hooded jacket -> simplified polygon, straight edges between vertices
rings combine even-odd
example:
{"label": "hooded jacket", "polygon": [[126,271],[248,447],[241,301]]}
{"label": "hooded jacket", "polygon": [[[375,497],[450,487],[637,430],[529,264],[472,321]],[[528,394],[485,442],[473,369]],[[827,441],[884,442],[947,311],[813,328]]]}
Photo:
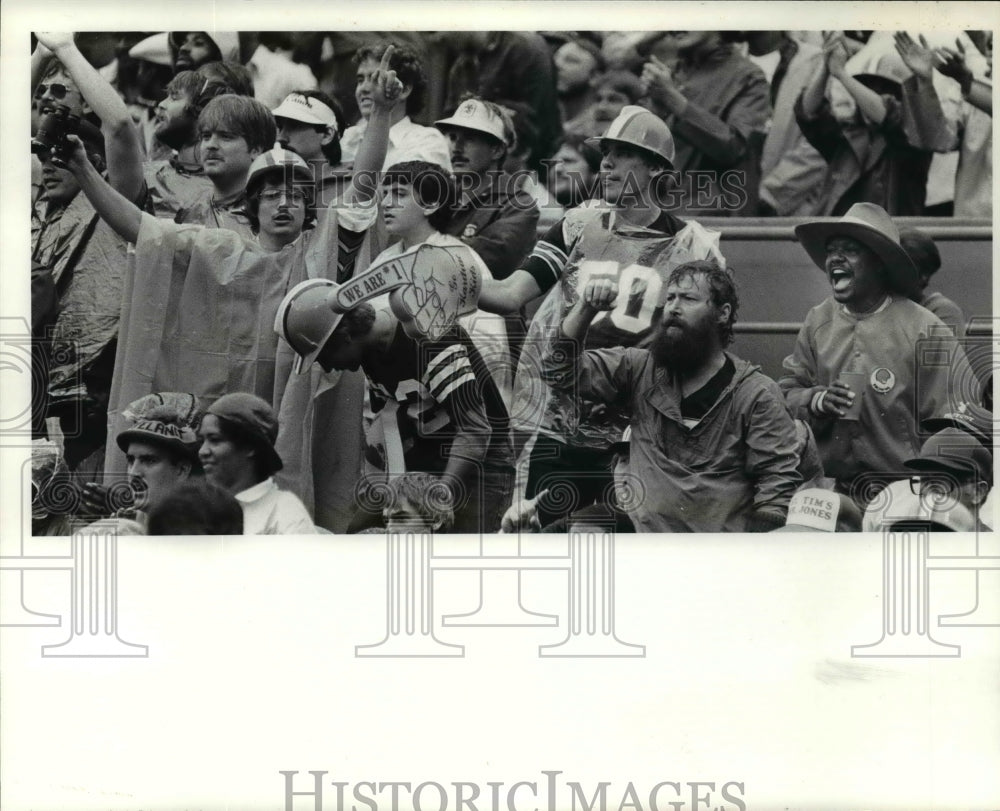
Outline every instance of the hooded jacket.
{"label": "hooded jacket", "polygon": [[664,367],[657,364],[647,349],[615,348],[585,352],[574,365],[575,353],[559,340],[545,359],[545,377],[554,388],[574,389],[579,396],[622,405],[631,416],[631,437],[628,473],[645,487],[629,506],[628,512],[638,532],[746,532],[757,513],[780,519],[801,482],[798,464],[796,429],[777,384],[748,362],[730,355],[736,369],[732,380],[705,416],[692,429],[685,426],[680,414],[681,391],[679,381]]}

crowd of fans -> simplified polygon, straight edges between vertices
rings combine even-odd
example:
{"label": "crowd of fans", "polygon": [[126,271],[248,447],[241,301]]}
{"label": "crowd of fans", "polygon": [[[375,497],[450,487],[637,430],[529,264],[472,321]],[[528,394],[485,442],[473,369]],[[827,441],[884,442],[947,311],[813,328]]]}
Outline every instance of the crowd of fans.
{"label": "crowd of fans", "polygon": [[[941,33],[730,31],[501,33],[497,32],[37,34],[32,55],[32,321],[34,333],[35,531],[56,533],[94,520],[149,534],[363,532],[419,523],[437,531],[487,532],[608,525],[623,531],[765,531],[784,526],[842,532],[908,518],[955,530],[992,526],[992,381],[976,378],[963,352],[964,316],[956,304],[927,286],[942,261],[932,238],[895,220],[903,215],[992,218],[990,32]],[[796,237],[830,285],[830,297],[809,311],[778,382],[730,351],[740,296],[715,232],[697,220],[719,217],[825,217],[796,225]]]}

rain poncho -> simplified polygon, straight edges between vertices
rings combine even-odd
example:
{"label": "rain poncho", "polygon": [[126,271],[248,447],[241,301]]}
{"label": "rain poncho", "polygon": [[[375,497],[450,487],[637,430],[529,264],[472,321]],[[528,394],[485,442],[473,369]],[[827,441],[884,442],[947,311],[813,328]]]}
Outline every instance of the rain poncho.
{"label": "rain poncho", "polygon": [[[246,390],[273,403],[287,436],[279,436],[277,448],[285,463],[281,484],[300,494],[308,509],[314,505],[312,452],[315,399],[324,392],[330,382],[291,376],[291,359],[281,357],[273,324],[278,305],[289,288],[306,278],[338,276],[340,227],[359,233],[368,230],[375,213],[375,207],[359,208],[344,206],[326,211],[319,219],[320,226],[274,254],[266,251],[256,241],[227,230],[176,224],[144,214],[134,254],[134,272],[128,276],[123,307],[121,332],[109,418],[113,435],[120,429],[118,409],[153,391],[188,391],[194,393],[203,409],[227,392]],[[335,437],[323,437],[332,443],[332,459],[322,458],[333,465],[350,456],[350,442],[360,443],[360,430],[352,427],[350,414],[337,422],[344,435],[343,455]],[[121,467],[120,455],[111,450],[106,464]],[[354,413],[360,426],[360,398]]]}
{"label": "rain poncho", "polygon": [[102,408],[107,391],[88,393],[84,380],[85,371],[116,337],[127,262],[126,244],[107,224],[101,221],[84,195],[78,193],[65,208],[46,214],[47,201],[37,200],[32,215],[33,260],[50,269],[59,295],[59,311],[53,333],[50,355],[48,394],[51,404],[97,400],[92,404]]}
{"label": "rain poncho", "polygon": [[568,213],[564,229],[570,249],[558,284],[551,288],[535,315],[524,344],[515,381],[514,402],[511,414],[517,428],[533,433],[537,430],[577,447],[607,449],[620,440],[629,420],[622,411],[586,400],[579,401],[571,392],[553,391],[541,378],[542,360],[554,338],[559,336],[561,323],[589,279],[606,275],[617,279],[620,287],[618,307],[595,318],[588,331],[585,349],[641,345],[650,334],[663,309],[666,282],[672,270],[685,262],[713,257],[724,263],[718,248],[718,235],[691,221],[674,235],[627,224],[608,209],[589,208]]}

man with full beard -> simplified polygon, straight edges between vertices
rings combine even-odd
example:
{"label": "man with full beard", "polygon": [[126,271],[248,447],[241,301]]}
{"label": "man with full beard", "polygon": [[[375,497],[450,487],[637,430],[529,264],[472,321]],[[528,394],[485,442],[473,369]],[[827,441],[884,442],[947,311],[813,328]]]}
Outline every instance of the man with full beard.
{"label": "man with full beard", "polygon": [[[625,106],[606,133],[593,143],[601,149],[602,199],[572,209],[538,241],[531,255],[505,279],[483,279],[479,309],[502,314],[514,312],[544,293],[545,297],[532,319],[517,367],[511,416],[515,429],[528,437],[520,457],[518,493],[527,499],[540,498],[546,488],[561,495],[538,503],[538,519],[543,527],[552,524],[577,508],[604,501],[613,481],[614,449],[629,422],[620,409],[590,400],[581,405],[576,397],[547,386],[540,378],[543,357],[560,325],[590,279],[613,278],[624,292],[613,310],[600,312],[587,334],[587,349],[644,345],[662,309],[664,286],[671,270],[684,262],[715,257],[724,265],[717,234],[692,221],[684,222],[665,209],[664,173],[673,168],[674,146],[670,130],[662,120],[640,106]],[[512,517],[519,511],[520,498],[515,499]]]}
{"label": "man with full beard", "polygon": [[795,427],[777,384],[749,363],[724,350],[731,340],[739,300],[731,276],[712,260],[696,260],[676,267],[667,280],[664,309],[649,348],[617,347],[580,352],[589,326],[599,313],[615,308],[619,285],[611,278],[590,280],[562,323],[562,337],[545,357],[545,377],[551,386],[573,391],[579,397],[621,407],[630,415],[631,437],[628,473],[644,485],[645,493],[629,507],[629,516],[637,531],[669,532],[766,531],[782,525],[789,501],[800,484]]}

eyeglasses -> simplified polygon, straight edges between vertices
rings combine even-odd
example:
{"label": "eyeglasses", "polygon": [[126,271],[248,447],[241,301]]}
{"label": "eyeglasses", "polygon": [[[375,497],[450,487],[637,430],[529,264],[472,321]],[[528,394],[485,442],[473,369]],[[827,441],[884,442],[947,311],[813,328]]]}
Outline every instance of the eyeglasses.
{"label": "eyeglasses", "polygon": [[948,511],[961,501],[961,495],[964,488],[975,481],[975,477],[963,476],[957,477],[943,472],[939,473],[935,472],[921,476],[911,476],[909,481],[911,493],[918,496],[927,509],[935,511]]}
{"label": "eyeglasses", "polygon": [[60,101],[64,99],[70,91],[69,87],[61,83],[53,83],[47,84],[39,84],[36,88],[34,94],[34,99],[39,100],[44,97],[47,93],[53,98]]}
{"label": "eyeglasses", "polygon": [[298,205],[304,203],[306,199],[306,194],[302,191],[298,189],[269,189],[260,192],[259,197],[260,201],[266,201],[272,203],[276,203],[283,197],[288,201]]}

